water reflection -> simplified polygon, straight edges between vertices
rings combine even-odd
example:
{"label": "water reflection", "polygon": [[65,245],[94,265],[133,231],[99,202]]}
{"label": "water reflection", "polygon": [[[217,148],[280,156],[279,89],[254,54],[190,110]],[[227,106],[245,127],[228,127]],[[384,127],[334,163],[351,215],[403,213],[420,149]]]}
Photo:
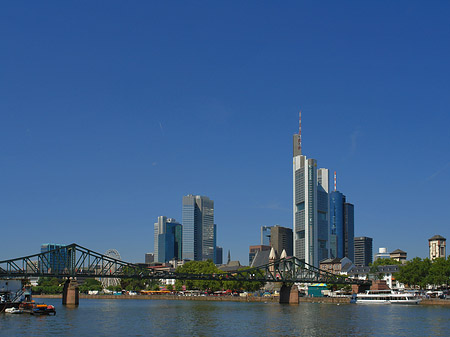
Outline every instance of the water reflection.
{"label": "water reflection", "polygon": [[427,335],[447,336],[450,326],[450,307],[375,305],[344,305],[303,303],[297,306],[272,303],[250,303],[152,300],[87,300],[83,299],[77,309],[64,308],[58,300],[46,300],[46,303],[56,305],[57,316],[0,315],[0,330],[2,335],[11,336],[27,335],[42,336],[79,336],[83,335],[104,336],[165,336],[169,335],[180,336],[267,336],[271,335],[292,336],[406,336],[423,336]]}

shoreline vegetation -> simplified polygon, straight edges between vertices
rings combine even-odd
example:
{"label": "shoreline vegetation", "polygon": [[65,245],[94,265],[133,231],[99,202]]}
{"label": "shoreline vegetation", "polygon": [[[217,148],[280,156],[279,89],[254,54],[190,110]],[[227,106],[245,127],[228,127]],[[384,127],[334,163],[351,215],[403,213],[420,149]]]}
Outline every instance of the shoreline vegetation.
{"label": "shoreline vegetation", "polygon": [[[279,296],[273,296],[266,297],[248,296],[243,297],[239,296],[188,296],[166,295],[139,295],[135,296],[127,295],[94,295],[80,294],[79,299],[107,299],[124,300],[128,299],[147,300],[179,300],[202,301],[236,302],[246,302],[279,303]],[[341,304],[350,304],[350,298],[346,297],[299,297],[299,303],[318,303]],[[450,306],[450,300],[442,299],[423,299],[420,305],[437,305]],[[33,295],[33,298],[61,299],[63,295],[47,295],[44,294],[40,295]]]}

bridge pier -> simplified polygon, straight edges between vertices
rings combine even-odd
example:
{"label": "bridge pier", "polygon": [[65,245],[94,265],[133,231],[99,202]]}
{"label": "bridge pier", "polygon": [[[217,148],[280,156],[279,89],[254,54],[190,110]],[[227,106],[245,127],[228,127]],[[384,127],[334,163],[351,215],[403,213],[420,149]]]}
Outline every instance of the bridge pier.
{"label": "bridge pier", "polygon": [[296,285],[289,286],[285,284],[284,283],[281,287],[280,292],[280,298],[279,303],[282,304],[299,304],[299,300],[298,289]]}
{"label": "bridge pier", "polygon": [[64,285],[62,299],[62,303],[63,305],[72,306],[78,306],[79,304],[79,289],[77,281],[72,279],[68,279],[65,283]]}

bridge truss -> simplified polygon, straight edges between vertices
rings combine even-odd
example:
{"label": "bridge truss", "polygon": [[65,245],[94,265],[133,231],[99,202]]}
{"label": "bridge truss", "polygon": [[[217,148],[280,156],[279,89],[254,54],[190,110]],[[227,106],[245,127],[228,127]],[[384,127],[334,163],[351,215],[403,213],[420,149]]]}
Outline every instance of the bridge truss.
{"label": "bridge truss", "polygon": [[366,285],[368,281],[354,279],[330,273],[305,263],[294,257],[278,260],[262,266],[233,272],[209,274],[189,274],[143,267],[136,264],[125,262],[110,256],[101,254],[75,244],[71,244],[51,251],[8,260],[0,261],[0,278],[56,277],[63,278],[107,278],[168,279],[191,280],[243,281],[266,282],[301,283],[353,284]]}

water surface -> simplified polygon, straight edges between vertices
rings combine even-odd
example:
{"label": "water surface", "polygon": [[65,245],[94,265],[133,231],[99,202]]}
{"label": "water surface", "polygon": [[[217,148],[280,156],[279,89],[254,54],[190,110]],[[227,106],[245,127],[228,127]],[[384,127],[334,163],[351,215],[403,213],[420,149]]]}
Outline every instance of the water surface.
{"label": "water surface", "polygon": [[62,306],[60,299],[42,299],[45,303],[56,305],[57,316],[0,315],[0,335],[9,336],[170,336],[394,336],[450,336],[450,307],[417,305],[413,306],[389,305],[347,305],[304,303],[297,305],[281,305],[277,303],[261,303],[161,300],[108,300],[80,299],[80,307],[72,309]]}

